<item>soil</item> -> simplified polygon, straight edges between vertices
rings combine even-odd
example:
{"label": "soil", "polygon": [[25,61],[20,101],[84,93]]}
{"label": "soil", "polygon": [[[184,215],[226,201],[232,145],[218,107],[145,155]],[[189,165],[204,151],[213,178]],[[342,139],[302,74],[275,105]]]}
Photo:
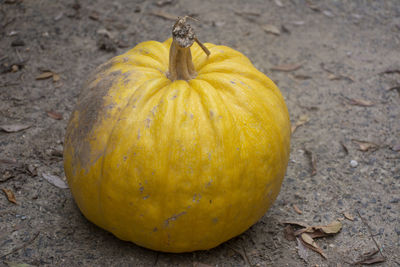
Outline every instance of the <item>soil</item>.
{"label": "soil", "polygon": [[[187,0],[119,1],[0,0],[0,152],[0,188],[9,189],[14,193],[17,204],[12,203],[0,191],[0,266],[17,266],[11,263],[24,263],[36,266],[346,266],[361,259],[363,254],[379,248],[386,260],[379,266],[400,266],[400,5],[398,0],[368,1],[359,0],[315,1],[294,0],[266,1],[215,0],[193,1]],[[279,197],[267,214],[245,233],[211,250],[180,254],[158,253],[120,240],[89,222],[80,213],[69,191],[61,181],[56,186],[47,181],[57,176],[64,180],[62,157],[63,141],[67,122],[86,77],[96,66],[146,40],[163,41],[170,36],[175,15],[189,15],[201,21],[192,23],[201,41],[227,45],[247,55],[256,67],[277,83],[286,99],[293,125],[298,125],[292,136],[291,158]],[[315,239],[326,255],[326,260],[313,250],[298,248],[296,241],[288,241],[284,236],[285,221],[295,221],[315,225],[324,225],[338,219],[343,223],[342,231],[332,236]],[[48,78],[36,79],[46,71]]]}

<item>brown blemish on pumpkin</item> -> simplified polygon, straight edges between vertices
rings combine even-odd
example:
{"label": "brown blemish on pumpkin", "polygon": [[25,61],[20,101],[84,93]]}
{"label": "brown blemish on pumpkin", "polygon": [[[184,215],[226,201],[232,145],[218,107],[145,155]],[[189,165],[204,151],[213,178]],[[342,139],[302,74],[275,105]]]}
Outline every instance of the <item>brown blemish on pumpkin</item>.
{"label": "brown blemish on pumpkin", "polygon": [[89,141],[92,130],[96,124],[101,123],[101,118],[104,118],[110,107],[106,108],[104,106],[105,97],[108,95],[110,89],[118,80],[121,74],[121,71],[116,71],[112,72],[107,75],[100,76],[101,78],[96,79],[92,76],[97,76],[106,69],[111,67],[113,63],[107,62],[99,67],[97,70],[96,75],[92,75],[84,87],[79,98],[79,100],[71,117],[67,128],[66,137],[66,143],[74,148],[73,162],[72,165],[78,167],[79,165],[87,171],[90,164],[93,164],[93,159],[97,160],[102,156],[104,151],[92,151]]}
{"label": "brown blemish on pumpkin", "polygon": [[183,211],[177,214],[172,216],[164,221],[164,226],[167,227],[168,227],[170,222],[173,221],[177,220],[180,216],[184,215],[188,212],[185,211]]}

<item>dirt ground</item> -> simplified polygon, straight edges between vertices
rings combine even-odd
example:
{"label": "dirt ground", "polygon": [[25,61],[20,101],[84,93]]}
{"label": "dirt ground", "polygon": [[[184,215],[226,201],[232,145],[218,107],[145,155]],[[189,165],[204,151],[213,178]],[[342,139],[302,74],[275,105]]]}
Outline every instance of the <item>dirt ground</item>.
{"label": "dirt ground", "polygon": [[[277,0],[273,1],[207,0],[202,1],[176,0],[133,1],[129,0],[108,1],[104,0],[81,1],[65,0],[0,0],[0,188],[13,193],[17,204],[9,202],[4,191],[0,193],[0,266],[18,266],[12,263],[24,263],[36,266],[314,266],[347,266],[362,259],[364,254],[380,248],[381,252],[368,259],[385,261],[377,266],[400,266],[400,5],[398,0],[386,1],[341,0],[331,1]],[[243,234],[211,250],[182,254],[170,254],[154,252],[120,240],[90,223],[80,213],[68,189],[61,183],[54,185],[47,180],[58,178],[64,179],[62,160],[63,139],[67,122],[82,85],[88,75],[96,66],[146,40],[164,41],[170,34],[173,15],[189,15],[201,20],[192,23],[201,41],[228,45],[247,55],[255,65],[277,83],[286,99],[293,125],[297,125],[292,137],[291,158],[281,192],[276,202],[263,219]],[[315,240],[326,255],[326,259],[317,253],[285,238],[285,221],[302,222],[311,225],[325,225],[337,219],[341,220],[343,230],[332,236]]]}

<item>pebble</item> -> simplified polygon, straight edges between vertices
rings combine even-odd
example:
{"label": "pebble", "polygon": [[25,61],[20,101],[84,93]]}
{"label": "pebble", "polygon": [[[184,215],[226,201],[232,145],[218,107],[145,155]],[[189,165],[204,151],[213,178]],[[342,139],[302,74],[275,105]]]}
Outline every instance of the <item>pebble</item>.
{"label": "pebble", "polygon": [[352,168],[356,168],[358,166],[358,162],[355,160],[351,160],[350,163],[350,165]]}

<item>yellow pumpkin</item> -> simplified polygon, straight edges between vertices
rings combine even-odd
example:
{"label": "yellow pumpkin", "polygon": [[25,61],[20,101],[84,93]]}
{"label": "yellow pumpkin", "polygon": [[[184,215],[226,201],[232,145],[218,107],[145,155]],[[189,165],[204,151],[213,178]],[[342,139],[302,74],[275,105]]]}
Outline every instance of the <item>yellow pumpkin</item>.
{"label": "yellow pumpkin", "polygon": [[131,241],[143,247],[166,252],[184,252],[209,249],[243,232],[263,216],[278,195],[288,162],[290,141],[290,124],[288,112],[283,98],[277,86],[267,77],[255,68],[246,56],[228,47],[211,44],[201,45],[184,18],[177,21],[173,29],[173,38],[162,43],[154,41],[141,43],[131,50],[112,59],[98,68],[85,85],[70,119],[67,129],[64,153],[64,168],[71,191],[82,213],[93,223],[111,232],[120,239]]}

